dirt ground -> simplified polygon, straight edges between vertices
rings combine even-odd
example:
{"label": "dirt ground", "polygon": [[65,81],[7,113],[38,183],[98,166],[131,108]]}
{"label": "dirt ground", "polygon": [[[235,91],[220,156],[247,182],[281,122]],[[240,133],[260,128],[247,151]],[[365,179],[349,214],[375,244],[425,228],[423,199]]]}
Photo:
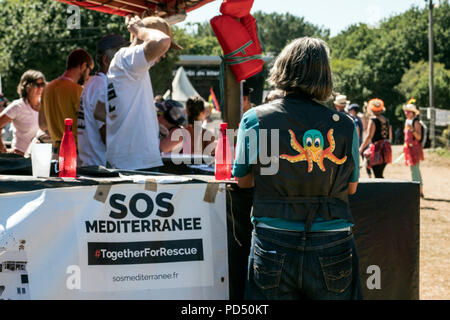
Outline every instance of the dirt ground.
{"label": "dirt ground", "polygon": [[[424,191],[425,199],[421,199],[420,208],[420,300],[437,299],[450,300],[450,187],[450,158],[438,157],[435,153],[431,153],[425,150],[425,161],[421,162],[420,168],[424,184]],[[409,167],[405,166],[403,158],[396,163],[389,164],[384,171],[384,177],[390,179],[411,180],[411,175]],[[393,163],[402,154],[402,146],[393,146]],[[361,178],[368,178],[367,174],[365,170],[361,169]]]}

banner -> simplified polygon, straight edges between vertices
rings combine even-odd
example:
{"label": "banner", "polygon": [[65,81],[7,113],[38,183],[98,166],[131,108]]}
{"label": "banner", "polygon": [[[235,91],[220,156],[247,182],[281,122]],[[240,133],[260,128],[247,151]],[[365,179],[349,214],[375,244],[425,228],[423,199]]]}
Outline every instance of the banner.
{"label": "banner", "polygon": [[436,126],[445,126],[450,125],[450,110],[441,109],[437,109],[436,107]]}
{"label": "banner", "polygon": [[168,300],[191,299],[229,299],[225,188],[221,185],[213,203],[204,202],[207,183],[189,184],[157,184],[151,186],[140,184],[121,184],[109,186],[90,186],[42,190],[29,192],[0,195],[0,299],[161,299]]}

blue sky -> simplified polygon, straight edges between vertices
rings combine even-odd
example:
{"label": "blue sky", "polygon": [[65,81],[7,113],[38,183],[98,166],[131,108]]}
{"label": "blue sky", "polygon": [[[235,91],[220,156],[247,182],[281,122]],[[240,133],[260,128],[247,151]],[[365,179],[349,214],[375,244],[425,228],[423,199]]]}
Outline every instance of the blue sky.
{"label": "blue sky", "polygon": [[[423,8],[428,4],[423,0],[318,0],[314,1],[298,0],[255,0],[251,12],[258,11],[284,13],[288,12],[297,16],[303,16],[305,20],[314,24],[320,26],[330,29],[331,36],[335,36],[341,31],[345,30],[349,25],[360,22],[364,22],[371,25],[375,25],[382,19],[405,11],[414,5]],[[176,25],[182,27],[188,22],[201,22],[208,21],[216,15],[220,14],[219,10],[222,0],[216,0],[200,8],[189,13],[185,21]]]}

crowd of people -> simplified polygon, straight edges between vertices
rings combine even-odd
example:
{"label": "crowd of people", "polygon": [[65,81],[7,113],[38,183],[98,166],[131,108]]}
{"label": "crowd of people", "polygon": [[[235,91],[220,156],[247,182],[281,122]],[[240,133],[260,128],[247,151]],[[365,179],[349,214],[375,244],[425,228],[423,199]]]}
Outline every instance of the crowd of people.
{"label": "crowd of people", "polygon": [[[239,127],[233,173],[240,188],[254,188],[252,245],[249,260],[246,293],[246,299],[297,299],[305,297],[320,299],[359,299],[363,297],[358,267],[358,257],[352,230],[354,224],[348,202],[348,195],[356,192],[360,174],[360,159],[376,178],[382,178],[386,165],[392,161],[391,143],[392,131],[389,121],[383,114],[385,110],[384,102],[378,98],[369,100],[366,107],[371,116],[366,118],[358,105],[350,102],[345,95],[336,95],[334,102],[336,111],[321,104],[332,96],[333,84],[327,43],[319,39],[305,37],[294,40],[285,47],[275,61],[268,80],[274,88],[266,97],[264,105],[252,107],[249,97],[251,89],[244,86],[244,112]],[[214,138],[204,139],[207,130],[201,126],[207,116],[206,102],[200,97],[191,97],[184,106],[180,102],[154,97],[149,70],[171,50],[181,49],[174,41],[171,27],[164,19],[156,17],[128,18],[127,27],[132,37],[131,44],[119,35],[107,35],[98,42],[95,60],[86,50],[77,49],[68,54],[65,72],[48,84],[40,71],[30,70],[22,75],[18,88],[19,99],[12,102],[0,113],[0,129],[11,121],[13,135],[11,149],[7,150],[0,139],[0,151],[26,155],[32,141],[51,141],[56,157],[64,132],[64,118],[73,118],[73,131],[77,143],[80,164],[131,170],[157,171],[162,164],[162,154],[176,150],[183,153],[198,154],[215,142]],[[411,167],[413,179],[423,184],[418,163],[424,158],[420,142],[422,134],[416,106],[410,102],[405,107],[404,150],[406,163]],[[261,145],[251,146],[247,139],[250,131],[279,129],[279,171],[275,174],[263,174],[264,165],[258,157]],[[96,63],[98,72],[92,75]]]}
{"label": "crowd of people", "polygon": [[[0,100],[0,128],[5,128],[3,137],[12,136],[11,146],[8,151],[0,139],[0,152],[10,152],[27,156],[32,142],[52,142],[56,159],[64,130],[64,118],[73,118],[73,130],[78,149],[79,166],[103,166],[121,169],[152,169],[162,165],[161,154],[177,151],[182,153],[201,154],[211,142],[214,147],[214,135],[210,134],[209,142],[205,137],[205,127],[200,125],[205,122],[208,104],[200,97],[191,97],[184,106],[179,102],[171,100],[166,101],[160,96],[154,97],[148,69],[164,57],[169,49],[181,49],[173,40],[173,35],[170,27],[165,20],[154,17],[140,19],[135,17],[128,20],[128,28],[134,40],[130,43],[119,35],[106,35],[97,44],[95,59],[85,50],[77,49],[68,54],[65,73],[48,84],[42,72],[28,69],[22,76],[17,89],[20,98],[9,104],[6,111],[7,98]],[[384,114],[385,108],[382,99],[372,99],[361,109],[358,104],[350,102],[345,95],[336,95],[334,105],[336,110],[352,118],[356,126],[362,162],[369,177],[382,178],[385,167],[391,160],[392,128]],[[413,181],[422,182],[419,165],[424,153],[418,152],[421,130],[416,109],[411,112],[411,104],[406,104],[405,117],[413,117],[415,128],[405,122],[404,145],[415,145],[405,149],[405,162],[411,169]],[[253,107],[249,97],[252,90],[244,82],[243,103],[243,114]],[[285,92],[279,89],[274,89],[266,95],[265,103],[284,96]],[[395,140],[399,140],[399,133],[397,129]],[[97,72],[92,74],[96,64]]]}
{"label": "crowd of people", "polygon": [[[67,56],[66,69],[61,76],[47,83],[44,75],[40,71],[28,70],[22,76],[17,91],[20,97],[6,107],[6,99],[1,100],[0,129],[11,123],[12,138],[11,147],[8,151],[0,138],[0,151],[29,156],[29,146],[34,142],[51,142],[53,146],[53,157],[57,159],[65,126],[63,120],[70,117],[73,121],[73,130],[78,152],[78,166],[101,166],[120,169],[157,171],[162,164],[161,155],[170,152],[194,153],[202,154],[204,149],[211,143],[214,151],[214,138],[212,134],[209,142],[204,141],[206,130],[202,125],[208,115],[207,103],[199,96],[191,97],[184,106],[179,102],[172,100],[165,100],[161,96],[154,97],[149,73],[149,69],[161,60],[170,49],[177,50],[182,48],[173,41],[173,34],[170,26],[164,19],[156,17],[133,17],[128,19],[127,26],[132,38],[131,44],[119,35],[113,34],[105,36],[98,42],[94,59],[85,49],[75,49]],[[97,65],[97,73],[92,73]]]}
{"label": "crowd of people", "polygon": [[[334,105],[336,110],[342,113],[347,113],[354,122],[358,133],[360,147],[359,152],[361,156],[362,163],[369,177],[384,178],[384,172],[386,165],[392,162],[392,151],[391,144],[400,141],[400,129],[397,130],[395,139],[393,135],[389,119],[383,114],[386,110],[383,100],[378,98],[374,98],[365,103],[365,110],[361,110],[359,105],[348,100],[346,95],[337,95],[334,101]],[[420,195],[424,198],[423,189],[423,182],[420,171],[419,163],[424,160],[423,153],[423,131],[419,116],[420,112],[414,104],[415,100],[411,99],[403,107],[406,120],[404,126],[403,134],[404,138],[403,148],[403,152],[405,159],[405,164],[411,168],[412,181],[420,182]]]}

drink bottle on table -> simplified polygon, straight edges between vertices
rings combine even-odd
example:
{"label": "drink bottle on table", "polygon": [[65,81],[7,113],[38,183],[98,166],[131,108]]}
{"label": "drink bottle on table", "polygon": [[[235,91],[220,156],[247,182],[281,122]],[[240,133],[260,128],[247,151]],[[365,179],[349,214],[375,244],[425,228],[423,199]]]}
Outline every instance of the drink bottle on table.
{"label": "drink bottle on table", "polygon": [[215,154],[215,180],[231,180],[231,151],[230,146],[226,132],[227,128],[227,123],[220,123],[220,135],[219,140],[216,147]]}
{"label": "drink bottle on table", "polygon": [[65,118],[65,131],[61,142],[59,156],[59,177],[63,177],[76,178],[77,162],[77,154],[75,141],[72,128],[73,124],[73,120],[69,118]]}

